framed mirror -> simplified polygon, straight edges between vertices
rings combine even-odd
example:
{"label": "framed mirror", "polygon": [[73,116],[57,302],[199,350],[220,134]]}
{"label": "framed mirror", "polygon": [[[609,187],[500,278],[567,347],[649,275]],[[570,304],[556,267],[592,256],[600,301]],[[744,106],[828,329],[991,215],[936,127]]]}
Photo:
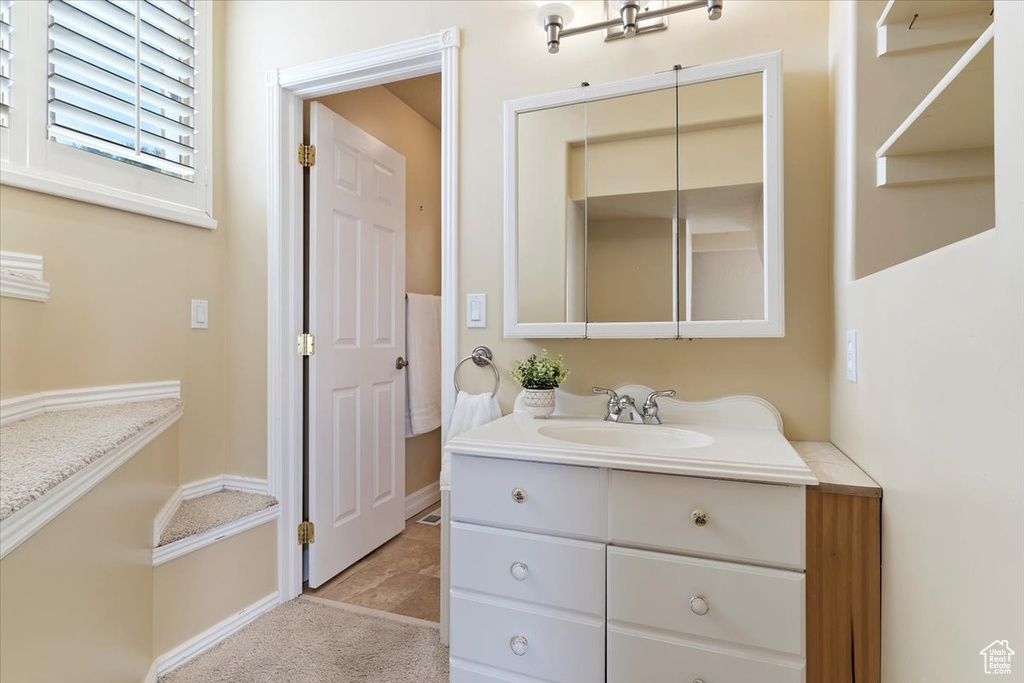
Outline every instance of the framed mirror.
{"label": "framed mirror", "polygon": [[681,338],[783,336],[781,53],[689,68],[613,84],[587,87],[505,103],[505,337],[616,338]]}

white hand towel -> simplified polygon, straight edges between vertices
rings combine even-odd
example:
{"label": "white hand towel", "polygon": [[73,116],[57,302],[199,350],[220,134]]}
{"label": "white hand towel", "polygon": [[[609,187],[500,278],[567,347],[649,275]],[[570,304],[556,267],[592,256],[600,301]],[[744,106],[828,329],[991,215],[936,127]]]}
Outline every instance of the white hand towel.
{"label": "white hand towel", "polygon": [[[470,394],[460,390],[456,399],[447,436],[449,440],[467,431],[477,428],[502,416],[501,410],[497,398],[488,393],[480,394]],[[443,490],[447,490],[450,485],[450,455],[446,452],[442,453],[442,468],[440,476],[440,485]]]}
{"label": "white hand towel", "polygon": [[439,428],[441,424],[440,344],[441,338],[441,297],[409,293],[407,301],[407,340],[406,349],[408,364],[406,370],[407,392],[407,437],[426,433]]}

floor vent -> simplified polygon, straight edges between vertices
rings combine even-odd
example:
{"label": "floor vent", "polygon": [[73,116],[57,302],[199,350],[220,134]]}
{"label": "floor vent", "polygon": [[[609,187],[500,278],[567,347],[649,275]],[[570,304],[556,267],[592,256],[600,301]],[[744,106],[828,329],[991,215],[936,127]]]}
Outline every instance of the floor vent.
{"label": "floor vent", "polygon": [[433,511],[425,516],[418,520],[418,523],[436,526],[440,525],[441,520],[440,509]]}

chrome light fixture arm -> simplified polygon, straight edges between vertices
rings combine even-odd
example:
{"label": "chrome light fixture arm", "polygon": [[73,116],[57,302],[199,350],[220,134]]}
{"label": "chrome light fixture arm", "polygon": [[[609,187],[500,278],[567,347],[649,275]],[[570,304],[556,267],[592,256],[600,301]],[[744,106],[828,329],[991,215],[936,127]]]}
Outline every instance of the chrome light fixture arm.
{"label": "chrome light fixture arm", "polygon": [[652,19],[695,9],[706,8],[709,20],[715,21],[721,17],[723,0],[694,0],[653,10],[643,10],[641,0],[620,0],[620,17],[572,28],[564,28],[574,18],[574,12],[566,2],[549,2],[541,5],[538,11],[538,21],[545,28],[549,53],[555,54],[559,52],[561,38],[622,26],[624,37],[636,36],[638,31],[638,22],[643,19]]}

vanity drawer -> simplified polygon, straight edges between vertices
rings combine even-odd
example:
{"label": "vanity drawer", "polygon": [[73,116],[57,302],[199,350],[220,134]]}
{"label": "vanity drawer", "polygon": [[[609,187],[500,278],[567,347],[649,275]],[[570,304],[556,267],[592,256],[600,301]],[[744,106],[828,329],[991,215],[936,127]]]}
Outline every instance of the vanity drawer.
{"label": "vanity drawer", "polygon": [[804,579],[803,573],[622,548],[608,547],[608,620],[714,639],[803,656]]}
{"label": "vanity drawer", "polygon": [[[603,681],[605,673],[604,633],[604,619],[566,619],[517,608],[466,598],[453,590],[450,614],[450,653],[452,658],[477,663],[522,675],[552,681],[580,682]],[[526,641],[521,656],[513,652],[512,639],[522,637]]]}
{"label": "vanity drawer", "polygon": [[452,457],[451,480],[451,507],[453,520],[522,530],[603,540],[605,523],[602,473],[596,468],[572,466],[460,455]]}
{"label": "vanity drawer", "polygon": [[[804,568],[804,543],[805,535],[804,510],[805,492],[803,487],[705,479],[682,476],[621,471],[611,471],[609,523],[609,534],[613,543],[705,555],[727,559],[797,568]],[[704,512],[706,522],[700,526],[694,516],[700,512]]]}
{"label": "vanity drawer", "polygon": [[805,666],[802,660],[785,661],[782,656],[770,657],[744,656],[710,649],[653,634],[626,633],[610,627],[608,631],[607,683],[677,683],[681,681],[703,681],[707,683],[803,683]]}
{"label": "vanity drawer", "polygon": [[587,613],[603,618],[605,611],[605,545],[595,543],[453,522],[451,526],[451,587],[462,589],[558,608]]}

